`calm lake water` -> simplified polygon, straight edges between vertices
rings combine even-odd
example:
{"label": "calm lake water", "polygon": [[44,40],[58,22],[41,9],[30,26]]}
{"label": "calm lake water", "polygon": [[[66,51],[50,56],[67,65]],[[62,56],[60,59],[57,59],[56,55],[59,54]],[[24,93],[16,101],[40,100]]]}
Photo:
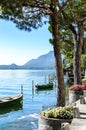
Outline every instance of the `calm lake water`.
{"label": "calm lake water", "polygon": [[35,87],[33,92],[32,89],[32,82],[34,79],[34,84],[40,83],[38,84],[41,84],[45,82],[45,76],[48,81],[48,75],[55,71],[53,70],[0,70],[0,97],[11,95],[19,94],[21,90],[21,85],[23,85],[23,103],[21,107],[17,108],[14,108],[16,109],[12,111],[8,110],[4,111],[0,111],[0,130],[38,130],[38,118],[39,114],[41,111],[42,110],[54,105],[55,105],[56,101],[57,92],[55,87],[53,90],[40,91],[36,91]]}

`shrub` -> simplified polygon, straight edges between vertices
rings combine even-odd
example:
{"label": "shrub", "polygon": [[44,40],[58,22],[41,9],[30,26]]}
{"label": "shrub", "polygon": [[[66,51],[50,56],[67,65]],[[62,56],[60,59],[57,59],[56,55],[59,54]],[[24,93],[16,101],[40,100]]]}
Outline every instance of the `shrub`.
{"label": "shrub", "polygon": [[66,119],[72,119],[73,117],[73,107],[70,105],[63,107],[59,107],[50,109],[50,108],[47,110],[42,111],[41,115],[42,113],[42,116],[44,116],[48,118],[53,118]]}

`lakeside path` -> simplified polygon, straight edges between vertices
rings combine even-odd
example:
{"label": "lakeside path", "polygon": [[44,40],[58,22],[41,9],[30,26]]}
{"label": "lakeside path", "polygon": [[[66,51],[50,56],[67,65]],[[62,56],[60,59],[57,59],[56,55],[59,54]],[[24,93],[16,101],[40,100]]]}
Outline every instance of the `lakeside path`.
{"label": "lakeside path", "polygon": [[[71,124],[71,130],[86,130],[86,104],[80,104],[80,100],[79,99],[76,103],[76,107],[80,108],[79,109],[80,117],[76,118],[74,118]],[[86,96],[85,98],[85,103],[86,101]]]}

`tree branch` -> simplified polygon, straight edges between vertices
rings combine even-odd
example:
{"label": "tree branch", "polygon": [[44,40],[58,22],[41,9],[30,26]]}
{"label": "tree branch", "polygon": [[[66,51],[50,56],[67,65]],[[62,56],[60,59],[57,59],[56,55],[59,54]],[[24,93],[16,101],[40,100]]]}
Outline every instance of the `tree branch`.
{"label": "tree branch", "polygon": [[84,19],[79,20],[79,22],[82,22],[84,26],[85,24],[86,26],[86,17],[82,18]]}
{"label": "tree branch", "polygon": [[76,35],[77,34],[75,29],[71,23],[69,26],[69,28],[73,33],[74,34]]}

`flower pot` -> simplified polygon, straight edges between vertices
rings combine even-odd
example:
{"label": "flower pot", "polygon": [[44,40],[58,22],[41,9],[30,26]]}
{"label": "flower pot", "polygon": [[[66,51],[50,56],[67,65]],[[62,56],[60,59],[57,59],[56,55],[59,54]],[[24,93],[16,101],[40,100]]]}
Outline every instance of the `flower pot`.
{"label": "flower pot", "polygon": [[75,102],[80,99],[80,95],[83,95],[83,91],[81,90],[69,90],[69,102],[70,104]]}
{"label": "flower pot", "polygon": [[40,115],[39,118],[39,129],[37,130],[61,130],[61,124],[66,122],[71,123],[72,121],[72,119],[64,119],[52,118],[48,118],[44,116]]}

